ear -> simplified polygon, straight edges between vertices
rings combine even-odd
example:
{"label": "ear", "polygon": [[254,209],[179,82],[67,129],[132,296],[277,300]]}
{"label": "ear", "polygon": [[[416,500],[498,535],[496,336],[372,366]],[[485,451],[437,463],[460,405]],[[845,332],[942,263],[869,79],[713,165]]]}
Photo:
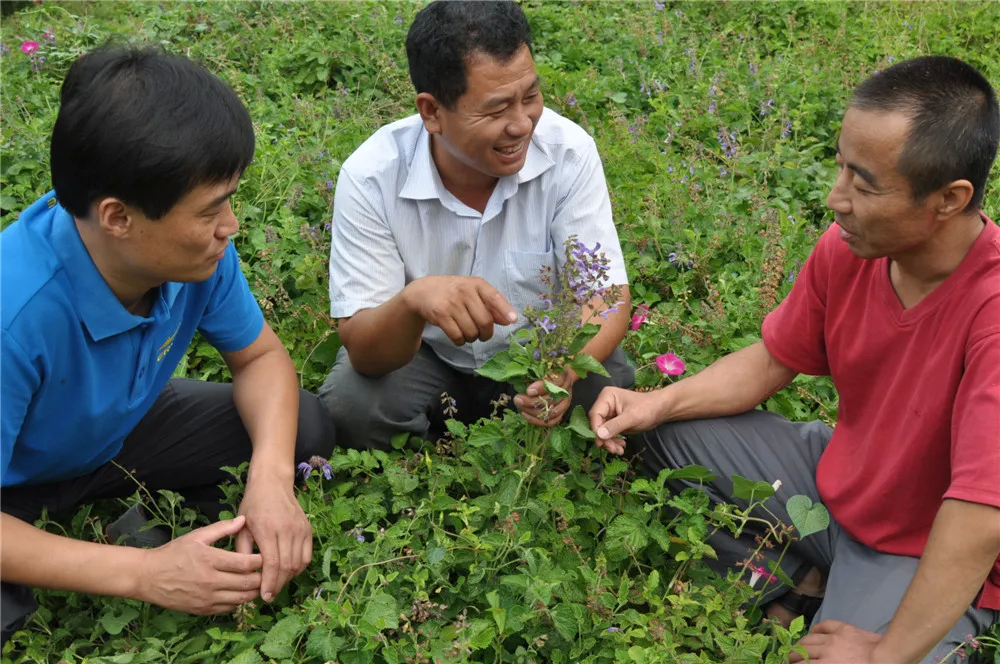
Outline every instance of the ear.
{"label": "ear", "polygon": [[92,208],[92,216],[96,219],[101,230],[116,238],[121,238],[129,235],[133,228],[133,220],[128,206],[120,199],[109,197],[97,201]]}
{"label": "ear", "polygon": [[429,134],[439,134],[442,132],[441,121],[441,114],[444,109],[434,96],[429,93],[424,92],[418,94],[416,98],[416,105],[425,127]]}
{"label": "ear", "polygon": [[950,183],[938,191],[938,201],[936,212],[938,217],[943,220],[948,219],[965,211],[974,194],[974,187],[970,181],[962,179]]}

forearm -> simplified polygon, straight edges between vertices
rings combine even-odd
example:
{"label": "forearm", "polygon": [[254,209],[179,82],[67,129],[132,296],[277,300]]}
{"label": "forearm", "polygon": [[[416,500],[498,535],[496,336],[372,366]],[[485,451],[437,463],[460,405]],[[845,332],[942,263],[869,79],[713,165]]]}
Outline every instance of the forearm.
{"label": "forearm", "polygon": [[411,361],[419,349],[426,322],[407,305],[405,290],[377,307],[360,311],[340,325],[341,339],[348,352],[352,366],[360,374],[373,377],[379,377],[404,366]]}
{"label": "forearm", "polygon": [[699,373],[657,391],[658,422],[727,416],[748,411],[791,382],[797,373],[778,362],[767,350],[762,341],[723,357]]}
{"label": "forearm", "polygon": [[914,577],[885,634],[873,654],[873,662],[919,662],[949,631],[969,607],[983,584],[1000,551],[1000,508],[948,499],[944,501],[935,519],[928,541]]}
{"label": "forearm", "polygon": [[627,287],[623,287],[615,312],[609,314],[606,318],[596,313],[606,309],[608,305],[601,300],[595,301],[591,307],[585,307],[583,314],[583,322],[600,326],[600,332],[585,345],[582,352],[589,354],[600,362],[604,362],[614,351],[619,345],[626,334],[630,320],[630,295]]}
{"label": "forearm", "polygon": [[233,396],[236,408],[247,431],[253,448],[247,480],[252,482],[257,476],[265,474],[277,479],[291,487],[294,480],[294,456],[296,443],[299,405],[299,392],[295,367],[282,347],[263,354],[233,374]]}
{"label": "forearm", "polygon": [[69,591],[140,599],[138,578],[143,574],[145,550],[130,547],[112,546],[75,540],[45,532],[8,514],[1,514],[0,522],[0,576],[4,582]]}

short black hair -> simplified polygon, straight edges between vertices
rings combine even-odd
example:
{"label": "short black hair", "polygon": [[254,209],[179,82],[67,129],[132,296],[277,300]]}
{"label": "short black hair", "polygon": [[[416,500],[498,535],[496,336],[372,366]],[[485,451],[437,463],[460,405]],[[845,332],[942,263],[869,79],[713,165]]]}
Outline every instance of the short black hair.
{"label": "short black hair", "polygon": [[233,90],[202,66],[182,56],[170,54],[155,46],[140,47],[109,44],[87,53],[74,62],[62,84],[60,108],[51,138],[50,163],[53,187],[60,204],[77,218],[88,218],[91,204],[98,198],[112,196],[138,208],[150,219],[159,219],[196,186],[222,182],[242,174],[254,157],[254,133],[249,114]]}
{"label": "short black hair", "polygon": [[965,179],[973,183],[974,193],[967,210],[977,209],[982,202],[991,167],[996,157],[1000,138],[1000,110],[995,92],[986,78],[973,67],[955,58],[943,56],[925,56],[898,63],[868,78],[855,89],[849,106],[863,110],[902,112],[910,117],[909,135],[899,158],[898,171],[909,180],[912,198],[919,202],[932,192],[957,179]]}
{"label": "short black hair", "polygon": [[504,63],[508,62],[524,44],[531,50],[531,31],[524,13],[516,3],[508,0],[437,0],[423,8],[416,16],[406,37],[406,50],[411,81],[418,93],[428,92],[447,109],[453,109],[457,101],[467,89],[467,66],[470,56],[480,53]]}

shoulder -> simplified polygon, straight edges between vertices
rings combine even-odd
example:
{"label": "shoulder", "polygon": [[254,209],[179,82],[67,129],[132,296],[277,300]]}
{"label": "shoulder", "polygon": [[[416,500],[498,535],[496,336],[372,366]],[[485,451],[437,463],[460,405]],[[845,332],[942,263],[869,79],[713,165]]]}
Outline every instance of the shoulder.
{"label": "shoulder", "polygon": [[584,128],[554,111],[546,107],[535,129],[532,140],[558,163],[561,158],[575,160],[585,156],[597,155],[597,149],[595,140]]}
{"label": "shoulder", "polygon": [[341,172],[347,174],[357,182],[372,180],[383,182],[389,179],[395,179],[402,173],[406,172],[413,157],[418,139],[424,131],[420,116],[415,114],[383,126],[358,147],[343,164]]}
{"label": "shoulder", "polygon": [[27,316],[38,322],[52,322],[52,316],[66,316],[69,301],[57,279],[61,265],[48,242],[34,231],[28,221],[22,217],[0,234],[0,314],[3,330],[12,334],[21,319]]}

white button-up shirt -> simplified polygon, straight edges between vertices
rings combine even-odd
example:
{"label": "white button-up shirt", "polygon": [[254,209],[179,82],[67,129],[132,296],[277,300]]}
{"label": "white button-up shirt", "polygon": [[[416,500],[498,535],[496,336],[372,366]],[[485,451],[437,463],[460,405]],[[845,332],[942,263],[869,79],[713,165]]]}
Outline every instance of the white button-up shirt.
{"label": "white button-up shirt", "polygon": [[[563,243],[571,234],[591,248],[597,241],[610,260],[609,284],[627,285],[626,271],[615,227],[604,172],[593,138],[578,125],[546,108],[534,131],[523,168],[518,173],[500,178],[482,214],[466,205],[445,189],[431,155],[430,138],[418,114],[380,128],[344,162],[337,180],[333,215],[329,286],[332,318],[345,318],[388,301],[413,280],[432,275],[479,276],[498,289],[520,314],[527,305],[540,306],[540,270],[547,266],[559,270],[565,261]],[[422,338],[442,360],[459,370],[473,371],[508,344],[509,335],[528,324],[521,315],[513,325],[496,327],[493,339],[457,346],[437,326],[427,325]]]}

